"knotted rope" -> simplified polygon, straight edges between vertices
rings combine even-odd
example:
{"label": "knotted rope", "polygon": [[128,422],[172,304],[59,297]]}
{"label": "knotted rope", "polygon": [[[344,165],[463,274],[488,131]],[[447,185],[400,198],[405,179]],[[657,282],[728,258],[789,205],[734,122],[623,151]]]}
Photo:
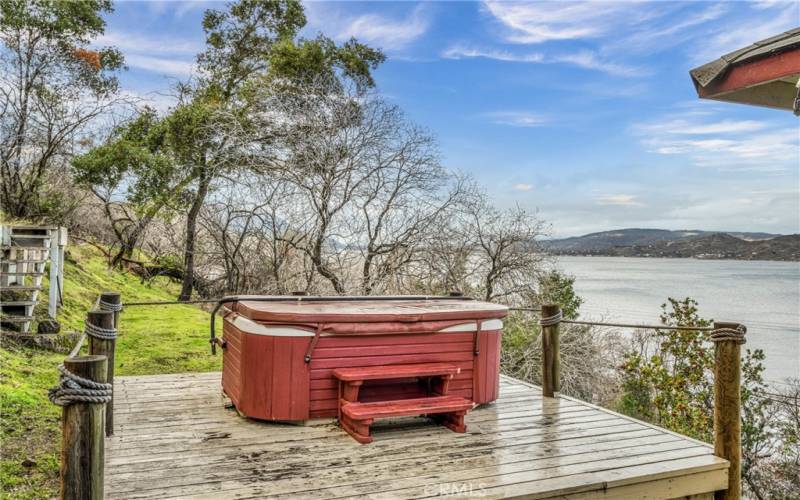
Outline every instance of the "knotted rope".
{"label": "knotted rope", "polygon": [[111,401],[112,397],[112,384],[95,382],[74,374],[67,369],[63,363],[58,366],[60,374],[59,385],[53,388],[48,391],[48,397],[51,402],[59,406],[67,406],[79,402],[88,403],[105,404]]}
{"label": "knotted rope", "polygon": [[746,332],[746,328],[744,325],[740,325],[735,328],[716,328],[710,332],[709,337],[712,342],[718,342],[732,340],[740,344],[744,344],[746,341],[745,336]]}
{"label": "knotted rope", "polygon": [[112,303],[103,301],[101,297],[98,301],[98,305],[100,309],[104,311],[119,312],[123,310],[123,303]]}
{"label": "knotted rope", "polygon": [[96,338],[104,340],[116,340],[118,331],[114,328],[109,329],[100,327],[89,322],[85,320],[85,333],[90,336]]}
{"label": "knotted rope", "polygon": [[[48,391],[48,398],[54,404],[61,406],[67,406],[77,402],[104,404],[112,401],[112,384],[96,382],[79,376],[69,371],[63,363],[57,367],[60,373],[59,384]],[[73,348],[68,357],[73,358],[78,354],[87,336],[105,340],[113,340],[117,338],[117,330],[113,328],[104,328],[91,323],[86,319],[84,333]],[[119,304],[110,304],[115,307]]]}
{"label": "knotted rope", "polygon": [[562,313],[560,310],[555,314],[548,317],[544,317],[540,318],[539,323],[542,327],[546,326],[550,326],[558,324],[562,321]]}

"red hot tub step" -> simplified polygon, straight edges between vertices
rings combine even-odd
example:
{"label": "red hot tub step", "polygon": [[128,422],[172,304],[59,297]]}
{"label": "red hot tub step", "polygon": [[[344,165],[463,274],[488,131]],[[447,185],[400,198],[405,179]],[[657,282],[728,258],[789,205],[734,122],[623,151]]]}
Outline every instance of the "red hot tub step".
{"label": "red hot tub step", "polygon": [[445,363],[424,363],[422,364],[412,364],[390,365],[348,368],[341,368],[334,370],[333,374],[338,380],[351,382],[354,381],[381,380],[416,377],[429,377],[451,375],[457,375],[461,369],[454,365]]}
{"label": "red hot tub step", "polygon": [[[369,443],[373,440],[370,434],[370,426],[376,418],[428,415],[456,432],[465,432],[464,416],[473,406],[473,402],[461,397],[447,395],[450,380],[460,372],[460,368],[454,365],[445,363],[426,363],[420,364],[389,365],[368,367],[342,368],[334,370],[333,374],[339,381],[339,420],[343,428],[360,443]],[[428,379],[428,397],[372,402],[358,402],[359,389],[365,381],[375,380]]]}
{"label": "red hot tub step", "polygon": [[341,405],[350,402],[358,402],[360,388],[365,381],[406,379],[411,378],[430,379],[430,391],[434,395],[443,396],[448,394],[449,383],[453,376],[460,373],[460,368],[454,365],[445,363],[424,363],[419,364],[385,365],[381,366],[342,368],[333,370],[333,376],[339,380],[339,412],[337,416],[341,417]]}
{"label": "red hot tub step", "polygon": [[473,407],[473,402],[462,397],[456,396],[434,396],[429,397],[379,402],[364,403],[356,402],[342,402],[340,422],[342,426],[354,439],[363,444],[373,442],[369,427],[375,419],[380,418],[427,415],[434,417],[438,422],[456,432],[462,433],[466,431],[464,420],[465,413]]}

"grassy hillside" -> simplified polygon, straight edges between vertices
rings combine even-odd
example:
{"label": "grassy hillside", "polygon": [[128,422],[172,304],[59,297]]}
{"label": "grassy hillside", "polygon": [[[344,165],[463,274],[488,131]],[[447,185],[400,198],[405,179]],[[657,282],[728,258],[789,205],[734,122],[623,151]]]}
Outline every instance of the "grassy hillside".
{"label": "grassy hillside", "polygon": [[[47,389],[57,382],[57,366],[65,356],[40,350],[3,345],[0,353],[0,498],[46,498],[57,494],[60,441],[60,409],[47,400]],[[173,306],[133,307],[123,311],[117,345],[116,374],[121,375],[209,371],[220,369],[221,356],[213,357],[209,354],[208,333],[208,313],[193,306]],[[107,269],[104,259],[94,250],[87,247],[72,246],[65,264],[64,306],[58,314],[64,331],[80,331],[87,311],[101,291],[120,291],[124,301],[151,300],[174,300],[179,287],[163,278],[145,284],[136,276]],[[46,303],[36,312],[46,316]]]}

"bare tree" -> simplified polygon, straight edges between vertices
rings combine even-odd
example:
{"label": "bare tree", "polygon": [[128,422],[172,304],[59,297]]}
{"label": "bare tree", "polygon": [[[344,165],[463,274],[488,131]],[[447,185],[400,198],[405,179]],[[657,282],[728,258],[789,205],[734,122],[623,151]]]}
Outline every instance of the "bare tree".
{"label": "bare tree", "polygon": [[28,217],[41,215],[43,189],[48,177],[58,168],[63,175],[74,150],[82,148],[81,135],[100,117],[107,117],[119,109],[121,102],[117,95],[117,81],[113,73],[122,66],[122,57],[118,51],[108,48],[97,51],[82,48],[91,38],[103,32],[104,23],[99,13],[110,10],[110,2],[98,1],[86,9],[63,9],[56,3],[33,3],[16,0],[2,2],[0,17],[0,167],[0,205],[9,216]]}
{"label": "bare tree", "polygon": [[278,214],[280,210],[288,201],[287,194],[288,185],[278,179],[250,174],[220,186],[202,210],[199,221],[209,241],[201,254],[206,268],[221,268],[224,272],[223,292],[287,293],[289,287],[298,285],[298,275],[304,275],[293,254],[297,252],[281,239],[288,238],[287,225]]}
{"label": "bare tree", "polygon": [[538,280],[546,270],[547,255],[539,248],[537,241],[545,232],[546,226],[539,218],[519,207],[502,210],[494,207],[488,202],[484,193],[473,187],[471,194],[464,197],[458,210],[451,214],[438,229],[428,248],[427,268],[431,276],[438,284],[433,287],[443,290],[455,288],[488,301],[516,302],[524,304],[532,302],[537,293]]}
{"label": "bare tree", "polygon": [[282,165],[278,175],[293,188],[292,206],[302,209],[284,213],[282,219],[289,222],[288,230],[277,237],[283,242],[305,253],[316,274],[323,278],[334,293],[341,294],[357,291],[368,294],[388,287],[388,279],[409,263],[433,222],[454,204],[458,191],[454,177],[439,164],[437,144],[428,133],[408,122],[397,107],[388,104],[378,96],[349,88],[341,92],[330,92],[330,85],[324,84],[296,91],[273,95],[265,113],[267,122],[285,125],[273,135],[280,136]]}
{"label": "bare tree", "polygon": [[379,166],[364,184],[356,202],[357,210],[353,215],[354,224],[360,224],[363,242],[359,247],[361,254],[360,292],[366,295],[388,290],[393,284],[397,287],[399,277],[415,260],[438,221],[448,216],[456,207],[464,192],[464,183],[443,168],[438,162],[438,152],[434,139],[424,131],[414,126],[399,123],[393,137],[389,137],[387,143],[376,148],[374,162]]}
{"label": "bare tree", "polygon": [[476,270],[481,279],[479,288],[485,301],[504,300],[515,297],[531,297],[535,295],[537,278],[543,270],[544,253],[539,249],[537,239],[543,235],[545,226],[543,222],[520,207],[516,207],[506,210],[499,210],[483,201],[467,208],[467,212],[472,222],[476,246],[475,250]]}

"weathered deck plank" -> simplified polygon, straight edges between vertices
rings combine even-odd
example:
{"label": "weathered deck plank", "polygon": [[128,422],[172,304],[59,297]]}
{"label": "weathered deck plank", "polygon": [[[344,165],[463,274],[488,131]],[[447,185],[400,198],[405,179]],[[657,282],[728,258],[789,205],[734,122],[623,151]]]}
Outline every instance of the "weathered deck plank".
{"label": "weathered deck plank", "polygon": [[115,386],[115,434],[106,441],[106,497],[111,498],[259,498],[280,496],[310,498],[372,497],[377,498],[419,498],[439,495],[544,498],[670,498],[708,493],[727,485],[727,462],[712,455],[714,451],[705,444],[570,398],[543,399],[539,388],[503,377],[499,401],[470,412],[467,419],[468,433],[458,435],[418,417],[374,424],[375,443],[361,446],[328,420],[303,425],[268,423],[244,419],[222,405],[219,373],[120,377]]}

